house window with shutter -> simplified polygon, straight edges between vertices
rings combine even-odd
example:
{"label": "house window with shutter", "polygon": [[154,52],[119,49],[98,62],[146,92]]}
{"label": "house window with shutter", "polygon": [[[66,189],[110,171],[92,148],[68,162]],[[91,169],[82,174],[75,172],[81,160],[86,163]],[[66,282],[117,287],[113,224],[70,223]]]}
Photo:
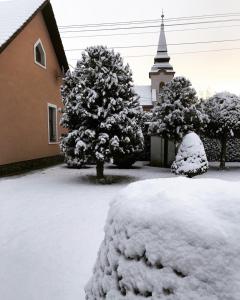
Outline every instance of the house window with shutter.
{"label": "house window with shutter", "polygon": [[48,104],[48,135],[49,143],[57,143],[57,106],[52,104]]}
{"label": "house window with shutter", "polygon": [[40,39],[35,43],[34,48],[34,60],[36,64],[44,68],[46,68],[46,53],[44,49],[43,45]]}

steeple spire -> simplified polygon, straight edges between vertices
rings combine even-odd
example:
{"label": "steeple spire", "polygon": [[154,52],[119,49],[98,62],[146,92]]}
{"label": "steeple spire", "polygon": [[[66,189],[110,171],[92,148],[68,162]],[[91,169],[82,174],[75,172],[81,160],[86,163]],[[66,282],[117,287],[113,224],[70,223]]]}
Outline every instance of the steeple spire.
{"label": "steeple spire", "polygon": [[167,45],[164,27],[164,12],[162,11],[161,19],[160,32],[158,45],[157,52],[154,58],[154,64],[151,69],[149,76],[152,80],[154,76],[160,76],[159,74],[162,72],[166,74],[168,74],[173,77],[175,72],[174,72],[173,68],[169,62],[170,58],[168,54]]}
{"label": "steeple spire", "polygon": [[160,29],[160,33],[157,51],[157,53],[154,59],[154,65],[153,65],[149,75],[150,75],[157,72],[157,73],[162,70],[166,71],[167,72],[173,72],[174,74],[173,68],[169,62],[170,61],[170,57],[168,56],[167,45],[164,27],[164,14],[162,10],[161,20],[162,18]]}

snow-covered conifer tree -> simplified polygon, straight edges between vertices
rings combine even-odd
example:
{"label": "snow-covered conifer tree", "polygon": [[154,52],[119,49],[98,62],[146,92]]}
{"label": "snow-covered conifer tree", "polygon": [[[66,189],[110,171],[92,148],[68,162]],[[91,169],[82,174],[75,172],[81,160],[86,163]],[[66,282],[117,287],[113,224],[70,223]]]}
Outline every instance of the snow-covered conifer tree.
{"label": "snow-covered conifer tree", "polygon": [[240,98],[234,94],[226,92],[221,92],[223,93],[218,93],[211,97],[206,101],[205,107],[205,111],[209,118],[209,123],[206,129],[205,134],[210,137],[219,139],[221,144],[220,163],[220,168],[225,168],[227,142],[229,138],[236,137],[240,137]]}
{"label": "snow-covered conifer tree", "polygon": [[178,175],[180,174],[185,175],[188,177],[191,177],[205,173],[208,169],[208,163],[206,155],[203,144],[201,140],[197,134],[192,131],[184,136],[177,153],[176,158],[171,167],[173,172]]}
{"label": "snow-covered conifer tree", "polygon": [[78,81],[75,72],[70,72],[70,69],[65,75],[63,79],[63,84],[61,88],[62,99],[64,106],[62,117],[60,123],[63,127],[68,128],[69,133],[64,135],[61,139],[60,147],[65,156],[65,161],[69,167],[81,167],[86,161],[84,156],[80,157],[75,154],[75,141],[78,134],[78,129],[80,125],[79,119],[76,113],[77,112],[73,109],[77,104],[76,94]]}
{"label": "snow-covered conifer tree", "polygon": [[151,135],[158,135],[164,138],[173,139],[171,140],[181,141],[184,135],[190,131],[199,131],[205,127],[207,120],[207,116],[201,111],[200,102],[196,94],[195,90],[192,86],[189,80],[183,77],[175,77],[168,83],[164,86],[160,92],[159,101],[153,110],[153,117],[149,128]]}
{"label": "snow-covered conifer tree", "polygon": [[61,123],[63,127],[69,129],[69,133],[65,137],[62,142],[62,147],[65,153],[68,153],[69,146],[74,149],[74,155],[80,160],[86,161],[93,160],[96,162],[97,175],[98,179],[104,178],[104,163],[113,157],[135,154],[143,150],[143,137],[140,122],[142,114],[142,109],[139,103],[138,98],[133,89],[132,74],[128,65],[124,66],[123,61],[119,53],[115,54],[114,51],[101,46],[87,48],[78,62],[76,68],[70,77],[68,73],[64,81],[62,92],[64,107],[64,111]]}

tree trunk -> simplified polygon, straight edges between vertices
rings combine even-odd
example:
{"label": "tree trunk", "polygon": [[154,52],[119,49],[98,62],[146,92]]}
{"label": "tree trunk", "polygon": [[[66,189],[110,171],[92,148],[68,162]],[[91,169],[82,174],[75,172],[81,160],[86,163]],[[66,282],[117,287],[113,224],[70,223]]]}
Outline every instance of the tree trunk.
{"label": "tree trunk", "polygon": [[227,140],[225,136],[223,138],[222,136],[221,142],[221,146],[220,161],[220,169],[224,169],[225,167],[226,156]]}
{"label": "tree trunk", "polygon": [[97,161],[96,165],[97,179],[100,180],[104,179],[104,162],[102,161]]}

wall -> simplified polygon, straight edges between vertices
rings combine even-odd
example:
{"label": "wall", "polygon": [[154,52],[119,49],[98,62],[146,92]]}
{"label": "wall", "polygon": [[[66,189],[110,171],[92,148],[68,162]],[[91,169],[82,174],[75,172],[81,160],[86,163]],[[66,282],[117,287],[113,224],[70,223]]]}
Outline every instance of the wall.
{"label": "wall", "polygon": [[[61,79],[56,76],[62,74],[44,21],[40,11],[32,20],[5,49],[0,55],[0,137],[0,165],[56,155],[60,153],[58,144],[48,144],[48,112],[47,104],[51,103],[61,107],[61,98],[60,91]],[[34,45],[40,37],[47,55],[47,68],[45,69],[34,63],[34,57],[33,53]],[[62,130],[58,128],[58,137]],[[59,122],[59,112],[58,114],[58,124]]]}
{"label": "wall", "polygon": [[[164,167],[170,167],[175,159],[176,153],[175,154],[176,148],[175,144],[174,142],[169,140],[167,141],[160,137],[156,136],[151,136],[151,143],[150,147],[151,155],[150,161],[151,159],[151,165],[155,166]],[[166,145],[168,152],[167,150],[166,157],[166,162],[165,159],[165,143],[167,143]]]}

